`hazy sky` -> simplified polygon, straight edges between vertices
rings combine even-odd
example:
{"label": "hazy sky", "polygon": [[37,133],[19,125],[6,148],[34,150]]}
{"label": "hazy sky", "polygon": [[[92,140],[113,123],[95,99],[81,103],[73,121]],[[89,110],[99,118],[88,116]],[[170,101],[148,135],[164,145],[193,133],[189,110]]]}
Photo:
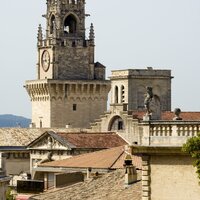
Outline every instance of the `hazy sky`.
{"label": "hazy sky", "polygon": [[[91,16],[87,18],[86,25],[87,31],[91,22],[94,22],[96,41],[96,60],[107,66],[107,77],[112,69],[144,68],[150,66],[156,69],[171,69],[174,77],[172,81],[172,111],[175,107],[179,107],[185,111],[200,111],[200,105],[199,101],[200,97],[200,85],[199,81],[200,71],[200,0],[86,0],[86,10]],[[0,78],[0,114],[14,114],[31,117],[31,105],[28,95],[23,87],[25,80],[31,80],[36,78],[36,73],[37,51],[36,47],[37,29],[39,23],[42,23],[44,28],[45,21],[42,17],[46,10],[46,0],[7,0],[1,1],[0,24],[0,65],[1,69]]]}

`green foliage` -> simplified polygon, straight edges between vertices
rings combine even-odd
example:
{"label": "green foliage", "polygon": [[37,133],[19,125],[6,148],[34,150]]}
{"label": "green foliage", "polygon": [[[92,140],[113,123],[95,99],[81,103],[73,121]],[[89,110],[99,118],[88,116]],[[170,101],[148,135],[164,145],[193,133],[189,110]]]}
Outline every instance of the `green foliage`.
{"label": "green foliage", "polygon": [[186,143],[183,145],[182,149],[184,152],[188,152],[195,160],[194,165],[197,169],[198,178],[200,179],[200,133],[196,136],[188,139]]}
{"label": "green foliage", "polygon": [[6,192],[6,200],[13,200],[13,195],[12,197],[11,192],[12,190],[9,186]]}

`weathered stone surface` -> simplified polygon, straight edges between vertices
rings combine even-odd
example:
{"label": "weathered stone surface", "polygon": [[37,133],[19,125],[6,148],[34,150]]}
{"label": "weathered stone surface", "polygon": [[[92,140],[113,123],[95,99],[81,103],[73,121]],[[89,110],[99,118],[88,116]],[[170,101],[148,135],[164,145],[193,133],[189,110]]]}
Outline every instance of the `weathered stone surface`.
{"label": "weathered stone surface", "polygon": [[43,37],[42,29],[39,25],[38,34],[38,52],[37,75],[37,80],[33,81],[27,81],[25,85],[27,91],[31,99],[32,105],[32,127],[56,127],[63,128],[67,125],[71,124],[72,127],[84,128],[88,128],[90,124],[106,110],[108,93],[110,89],[110,81],[105,81],[105,67],[101,64],[95,61],[94,57],[95,53],[95,46],[93,24],[90,29],[90,40],[86,39],[85,32],[85,0],[73,1],[69,1],[65,0],[61,2],[53,1],[47,1],[46,25],[47,23],[46,37]]}
{"label": "weathered stone surface", "polygon": [[128,199],[141,200],[142,198],[141,193],[141,183],[140,181],[131,185],[127,187],[124,186],[124,170],[120,170],[110,173],[109,173],[100,178],[96,179],[92,179],[83,183],[81,183],[71,186],[55,191],[48,192],[41,195],[35,196],[30,199],[40,200],[44,199],[53,200],[58,200],[62,199],[71,200],[81,200],[85,199],[90,200],[123,200]]}

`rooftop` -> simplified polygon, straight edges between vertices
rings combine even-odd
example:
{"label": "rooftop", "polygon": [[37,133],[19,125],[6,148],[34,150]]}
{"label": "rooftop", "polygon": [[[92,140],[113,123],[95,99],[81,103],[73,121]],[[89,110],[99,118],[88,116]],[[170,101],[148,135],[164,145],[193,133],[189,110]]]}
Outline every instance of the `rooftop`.
{"label": "rooftop", "polygon": [[32,200],[42,200],[46,199],[51,200],[60,200],[60,199],[64,200],[66,199],[81,200],[85,199],[90,200],[121,200],[128,199],[141,200],[142,198],[142,194],[141,196],[142,190],[141,181],[139,181],[133,184],[126,188],[124,184],[124,177],[125,171],[122,169],[111,172],[104,175],[100,178],[94,179],[73,185],[60,189],[55,189],[51,191],[44,193],[40,195],[36,195],[30,198]]}
{"label": "rooftop", "polygon": [[[124,146],[119,146],[121,147],[117,147],[109,149],[94,152],[80,155],[72,157],[67,159],[56,161],[41,164],[39,167],[51,167],[60,168],[58,167],[67,168],[85,168],[106,169],[113,169],[124,168],[123,166],[125,157],[127,154],[125,153]],[[141,157],[132,155],[133,164],[137,167],[135,168],[141,169]]]}
{"label": "rooftop", "polygon": [[52,130],[53,131],[63,131],[67,132],[71,131],[67,129],[59,129],[51,128],[53,129],[47,128],[0,128],[0,146],[8,147],[8,148],[12,146],[17,148],[18,147],[22,146],[26,146],[34,140],[40,136],[46,131]]}
{"label": "rooftop", "polygon": [[125,145],[128,143],[120,137],[120,136],[115,133],[111,132],[90,132],[92,133],[84,132],[62,132],[46,131],[41,135],[30,143],[27,145],[28,149],[34,149],[35,147],[38,148],[38,142],[45,141],[49,137],[53,138],[60,144],[61,144],[68,149],[95,149],[99,150],[100,149],[105,149],[120,146]]}
{"label": "rooftop", "polygon": [[110,148],[127,144],[128,143],[115,133],[109,132],[102,133],[104,132],[98,133],[86,133],[88,132],[82,133],[70,133],[58,132],[57,134],[65,140],[76,147],[77,148]]}
{"label": "rooftop", "polygon": [[[181,117],[183,122],[184,121],[200,121],[200,112],[181,112],[180,115],[180,119]],[[165,111],[161,113],[161,119],[159,120],[172,121],[175,116],[174,112],[170,111]],[[133,118],[142,119],[146,112],[144,111],[133,111]],[[177,120],[180,121],[181,121],[181,120]]]}

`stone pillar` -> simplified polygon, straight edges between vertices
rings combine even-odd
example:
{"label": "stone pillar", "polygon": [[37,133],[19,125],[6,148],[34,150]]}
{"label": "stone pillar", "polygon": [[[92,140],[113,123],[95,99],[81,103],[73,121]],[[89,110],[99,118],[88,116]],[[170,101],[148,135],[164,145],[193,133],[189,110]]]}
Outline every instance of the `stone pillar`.
{"label": "stone pillar", "polygon": [[44,175],[44,190],[48,190],[48,174],[46,172]]}
{"label": "stone pillar", "polygon": [[151,200],[150,185],[150,156],[144,155],[142,157],[142,200]]}

